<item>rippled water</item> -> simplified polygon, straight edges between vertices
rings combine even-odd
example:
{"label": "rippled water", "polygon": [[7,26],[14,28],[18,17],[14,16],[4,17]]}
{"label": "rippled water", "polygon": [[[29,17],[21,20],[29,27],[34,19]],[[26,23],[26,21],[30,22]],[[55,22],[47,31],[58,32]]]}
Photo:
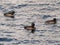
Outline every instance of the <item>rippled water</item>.
{"label": "rippled water", "polygon": [[[45,0],[30,0],[32,1],[28,0],[30,1],[26,0],[21,0],[23,1],[15,0],[16,1],[8,0],[1,0],[0,3],[0,45],[60,45],[60,0],[49,0],[51,1]],[[35,24],[36,30],[34,34],[33,34],[29,31],[25,30],[24,27],[26,25],[31,25],[32,22],[36,23]],[[4,17],[4,13],[10,11],[10,10],[14,10],[16,13],[15,12],[15,17],[16,18],[12,19],[8,17]],[[53,19],[53,18],[57,18],[57,24],[47,25],[45,23],[46,20]]]}

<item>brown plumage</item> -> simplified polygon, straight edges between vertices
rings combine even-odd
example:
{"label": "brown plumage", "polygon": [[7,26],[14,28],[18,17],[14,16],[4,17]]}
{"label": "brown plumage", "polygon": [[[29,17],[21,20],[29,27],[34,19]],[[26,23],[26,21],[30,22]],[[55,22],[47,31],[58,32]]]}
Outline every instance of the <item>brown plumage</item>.
{"label": "brown plumage", "polygon": [[10,11],[6,13],[4,13],[4,16],[14,18],[14,15],[15,11]]}
{"label": "brown plumage", "polygon": [[56,18],[53,18],[53,20],[48,20],[44,23],[49,24],[56,24],[57,22],[56,23]]}
{"label": "brown plumage", "polygon": [[36,28],[34,27],[35,25],[36,24],[32,23],[31,26],[25,26],[24,29],[29,30],[31,30],[31,33],[34,33]]}

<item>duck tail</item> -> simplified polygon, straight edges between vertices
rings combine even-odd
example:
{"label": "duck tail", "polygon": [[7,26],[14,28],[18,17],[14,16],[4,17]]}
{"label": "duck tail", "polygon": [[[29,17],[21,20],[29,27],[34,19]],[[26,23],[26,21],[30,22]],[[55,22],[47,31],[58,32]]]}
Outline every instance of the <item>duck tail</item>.
{"label": "duck tail", "polygon": [[56,22],[54,24],[58,23],[57,22],[56,18],[54,18],[54,22]]}
{"label": "duck tail", "polygon": [[26,29],[26,27],[23,28]]}
{"label": "duck tail", "polygon": [[34,33],[35,31],[36,30],[31,30],[31,33]]}
{"label": "duck tail", "polygon": [[6,16],[6,13],[3,15]]}

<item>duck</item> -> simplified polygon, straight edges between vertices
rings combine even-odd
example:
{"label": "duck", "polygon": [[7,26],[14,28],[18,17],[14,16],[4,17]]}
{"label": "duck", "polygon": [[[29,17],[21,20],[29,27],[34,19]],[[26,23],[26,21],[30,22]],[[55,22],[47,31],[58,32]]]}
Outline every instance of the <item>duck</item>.
{"label": "duck", "polygon": [[35,24],[33,23],[32,22],[31,26],[25,26],[24,29],[29,30],[31,30],[31,33],[34,33],[36,28],[35,29]]}
{"label": "duck", "polygon": [[49,24],[56,24],[57,22],[56,18],[53,18],[53,20],[48,20],[44,23]]}
{"label": "duck", "polygon": [[4,13],[4,16],[14,18],[14,15],[15,11],[10,11],[6,13]]}

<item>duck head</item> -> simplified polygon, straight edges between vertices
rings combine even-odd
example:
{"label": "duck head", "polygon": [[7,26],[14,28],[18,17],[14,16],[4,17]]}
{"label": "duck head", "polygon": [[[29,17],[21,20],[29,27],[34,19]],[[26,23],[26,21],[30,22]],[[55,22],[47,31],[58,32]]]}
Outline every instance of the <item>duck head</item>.
{"label": "duck head", "polygon": [[56,18],[53,19],[56,24]]}
{"label": "duck head", "polygon": [[11,14],[13,15],[15,12],[16,11],[12,11]]}
{"label": "duck head", "polygon": [[36,25],[33,23],[30,25],[33,27]]}

